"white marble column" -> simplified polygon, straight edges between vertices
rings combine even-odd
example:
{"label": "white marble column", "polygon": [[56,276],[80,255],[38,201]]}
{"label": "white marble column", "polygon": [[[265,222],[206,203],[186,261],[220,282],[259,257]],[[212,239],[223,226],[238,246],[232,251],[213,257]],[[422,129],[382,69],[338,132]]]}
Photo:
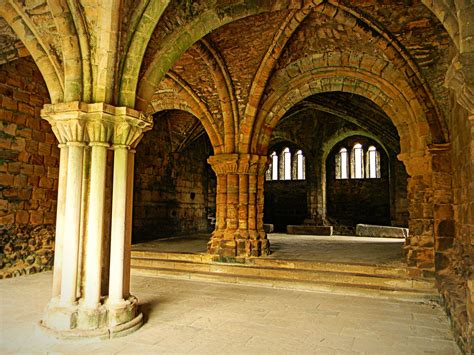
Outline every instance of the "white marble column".
{"label": "white marble column", "polygon": [[124,270],[123,293],[124,298],[128,298],[130,295],[130,285],[131,251],[132,232],[133,216],[133,201],[134,177],[135,149],[130,149],[128,157],[128,169],[127,176],[128,180],[127,185],[127,200],[126,223],[125,237],[124,260]]}
{"label": "white marble column", "polygon": [[91,142],[90,192],[89,193],[88,220],[86,243],[86,257],[85,264],[86,274],[84,288],[84,305],[91,307],[95,307],[100,303],[101,289],[102,247],[103,243],[104,227],[103,223],[104,217],[104,209],[107,149],[110,144],[101,142]]}
{"label": "white marble column", "polygon": [[61,294],[62,260],[63,243],[64,235],[64,220],[66,204],[66,190],[68,158],[68,149],[66,144],[59,144],[60,151],[58,185],[57,210],[55,240],[54,261],[52,296],[57,298]]}
{"label": "white marble column", "polygon": [[67,180],[66,203],[64,223],[64,233],[62,259],[61,293],[60,298],[62,306],[74,304],[76,300],[76,291],[77,287],[78,259],[81,216],[82,175],[83,171],[83,160],[85,143],[80,142],[68,142],[68,163]]}
{"label": "white marble column", "polygon": [[[131,210],[133,175],[133,160],[129,159],[131,147],[136,145],[144,131],[151,129],[152,120],[139,112],[125,107],[116,107],[102,103],[92,104],[77,102],[45,105],[41,116],[49,122],[61,146],[56,248],[55,253],[56,259],[53,294],[40,325],[40,329],[59,338],[108,338],[129,333],[139,328],[143,321],[143,316],[138,310],[138,300],[129,293],[129,259],[131,236]],[[105,201],[107,168],[108,147],[114,148],[112,208]],[[110,255],[110,268],[104,268],[104,255]],[[109,290],[104,290],[101,286],[103,280],[109,280]],[[103,224],[111,215],[111,225]],[[109,230],[111,235],[110,240],[105,238]]]}
{"label": "white marble column", "polygon": [[114,167],[113,184],[112,207],[111,249],[110,264],[109,289],[109,304],[121,304],[124,302],[123,297],[124,264],[126,211],[127,207],[127,187],[128,157],[128,147],[125,145],[114,145]]}

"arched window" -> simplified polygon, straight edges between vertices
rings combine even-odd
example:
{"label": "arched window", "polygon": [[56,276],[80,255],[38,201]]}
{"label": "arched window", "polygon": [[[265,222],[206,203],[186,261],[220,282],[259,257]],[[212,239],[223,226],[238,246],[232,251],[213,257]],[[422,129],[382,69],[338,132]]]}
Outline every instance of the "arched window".
{"label": "arched window", "polygon": [[304,180],[305,178],[305,158],[303,154],[302,150],[298,150],[296,154],[296,178],[299,180]]}
{"label": "arched window", "polygon": [[291,154],[290,150],[288,147],[284,148],[281,154],[280,176],[280,180],[291,180]]}
{"label": "arched window", "polygon": [[352,150],[351,167],[351,177],[357,179],[364,178],[363,153],[363,149],[361,144],[357,143],[358,144],[355,144]]}
{"label": "arched window", "polygon": [[273,154],[275,154],[274,152],[270,155],[270,159],[271,159],[267,169],[265,173],[265,179],[266,181],[270,181],[272,180],[273,162]]}
{"label": "arched window", "polygon": [[269,165],[269,167],[266,174],[266,180],[278,180],[279,156],[278,158],[278,156],[275,151],[270,154],[271,161]]}
{"label": "arched window", "polygon": [[349,179],[348,170],[349,161],[348,156],[348,152],[346,148],[341,148],[336,156],[336,179]]}
{"label": "arched window", "polygon": [[380,178],[380,154],[377,150],[375,146],[371,146],[368,148],[367,155],[367,164],[368,178]]}

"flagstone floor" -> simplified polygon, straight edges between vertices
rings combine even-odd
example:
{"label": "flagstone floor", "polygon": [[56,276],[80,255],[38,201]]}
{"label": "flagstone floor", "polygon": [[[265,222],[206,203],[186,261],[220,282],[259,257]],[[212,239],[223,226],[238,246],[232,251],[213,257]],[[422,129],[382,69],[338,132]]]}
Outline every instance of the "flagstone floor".
{"label": "flagstone floor", "polygon": [[0,353],[87,353],[172,354],[176,353],[209,354],[445,354],[460,354],[453,340],[448,320],[439,305],[430,303],[418,303],[349,296],[208,283],[133,276],[132,281],[132,291],[138,298],[147,321],[140,330],[125,337],[105,341],[79,342],[50,340],[37,331],[37,323],[50,296],[52,273],[46,272],[12,279],[0,280]]}

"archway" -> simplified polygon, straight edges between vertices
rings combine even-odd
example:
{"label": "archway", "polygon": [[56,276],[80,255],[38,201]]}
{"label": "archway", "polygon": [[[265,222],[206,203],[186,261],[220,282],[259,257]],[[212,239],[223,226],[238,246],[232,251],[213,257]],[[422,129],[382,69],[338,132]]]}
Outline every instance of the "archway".
{"label": "archway", "polygon": [[216,178],[214,173],[207,162],[207,158],[213,154],[213,149],[203,126],[196,117],[186,111],[178,110],[165,110],[154,113],[154,128],[143,139],[141,143],[137,148],[135,168],[133,234],[133,242],[137,242],[177,236],[190,236],[200,233],[208,234],[212,231],[215,214],[215,198]]}
{"label": "archway", "polygon": [[304,149],[291,142],[286,141],[282,141],[273,145],[270,150],[270,161],[266,176],[264,187],[265,188],[264,223],[272,225],[274,232],[285,233],[288,225],[295,225],[302,224],[307,216],[306,189],[306,181],[305,177],[306,169],[305,164],[306,158]]}
{"label": "archway", "polygon": [[391,225],[391,207],[390,187],[393,183],[390,178],[390,161],[382,146],[373,140],[365,137],[356,135],[340,140],[331,150],[326,159],[326,188],[327,218],[330,224],[334,226],[336,234],[355,233],[356,224],[367,224],[387,226]]}

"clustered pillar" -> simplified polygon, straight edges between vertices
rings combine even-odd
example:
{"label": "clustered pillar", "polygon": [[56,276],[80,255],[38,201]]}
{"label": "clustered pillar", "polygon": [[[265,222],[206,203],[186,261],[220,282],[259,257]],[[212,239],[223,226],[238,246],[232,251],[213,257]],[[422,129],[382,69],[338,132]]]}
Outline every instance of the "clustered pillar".
{"label": "clustered pillar", "polygon": [[[138,312],[137,299],[129,294],[130,267],[131,218],[133,170],[133,149],[140,139],[144,131],[151,129],[152,121],[139,112],[125,107],[116,107],[102,103],[89,104],[78,102],[45,105],[41,116],[49,122],[59,142],[60,152],[55,259],[52,298],[48,305],[41,323],[41,328],[57,337],[64,338],[96,337],[105,338],[128,334],[142,325],[142,314]],[[113,169],[113,181],[107,181],[107,169]],[[113,154],[113,168],[108,162],[108,154]],[[112,216],[111,223],[106,223],[108,214]],[[112,190],[110,196],[105,192]]]}
{"label": "clustered pillar", "polygon": [[268,166],[268,160],[267,156],[247,154],[219,154],[209,158],[208,161],[217,175],[216,220],[216,228],[208,245],[209,253],[215,255],[220,259],[231,259],[237,257],[260,256],[269,254],[269,243],[263,227],[263,213],[264,199],[263,194],[264,174]]}

